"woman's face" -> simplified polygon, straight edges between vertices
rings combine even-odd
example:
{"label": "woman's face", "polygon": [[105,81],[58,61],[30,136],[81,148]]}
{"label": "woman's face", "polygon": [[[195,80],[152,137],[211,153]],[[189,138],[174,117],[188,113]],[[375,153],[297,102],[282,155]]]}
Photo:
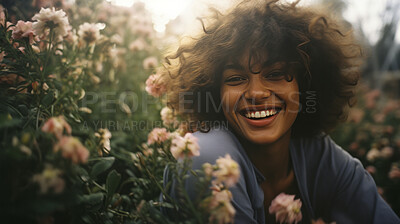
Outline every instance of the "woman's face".
{"label": "woman's face", "polygon": [[230,62],[226,64],[221,83],[221,98],[224,114],[230,125],[238,135],[255,144],[266,145],[276,142],[284,136],[290,136],[290,131],[298,113],[299,109],[299,93],[298,84],[295,78],[289,82],[284,78],[288,75],[295,77],[294,71],[288,68],[284,62],[268,62],[261,64],[253,64],[251,70],[260,72],[255,74],[251,72],[248,66],[248,55],[246,54],[237,62]]}

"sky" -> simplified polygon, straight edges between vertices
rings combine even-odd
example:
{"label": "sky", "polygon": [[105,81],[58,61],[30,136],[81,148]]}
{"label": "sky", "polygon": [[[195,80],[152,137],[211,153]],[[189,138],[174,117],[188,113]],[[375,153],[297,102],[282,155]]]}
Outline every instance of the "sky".
{"label": "sky", "polygon": [[[178,15],[183,14],[187,17],[193,15],[192,19],[200,15],[207,5],[211,4],[221,8],[226,8],[232,0],[151,0],[106,0],[117,5],[130,7],[136,1],[140,1],[145,3],[147,9],[152,13],[155,30],[161,33],[165,31],[165,25],[171,20],[175,19]],[[344,0],[348,5],[344,13],[344,18],[355,25],[358,21],[362,21],[361,26],[362,29],[371,44],[375,44],[379,37],[379,32],[385,18],[383,14],[385,7],[387,1],[398,1],[400,5],[400,0]],[[398,27],[396,37],[397,43],[400,43],[400,27]],[[316,0],[302,0],[303,4],[308,4]],[[294,0],[286,0],[290,2]]]}

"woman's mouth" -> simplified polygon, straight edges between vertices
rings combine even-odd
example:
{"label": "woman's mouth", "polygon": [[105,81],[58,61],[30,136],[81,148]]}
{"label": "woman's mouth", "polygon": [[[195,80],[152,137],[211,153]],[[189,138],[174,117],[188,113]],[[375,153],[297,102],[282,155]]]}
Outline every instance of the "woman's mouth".
{"label": "woman's mouth", "polygon": [[263,127],[268,125],[273,122],[279,113],[282,109],[282,108],[275,107],[273,108],[257,110],[252,110],[246,109],[241,111],[240,114],[246,119],[244,119],[249,125],[259,127]]}
{"label": "woman's mouth", "polygon": [[268,118],[273,116],[280,112],[281,108],[270,108],[272,109],[260,110],[253,110],[251,111],[247,110],[243,110],[239,113],[243,116],[249,119],[251,119],[255,120]]}

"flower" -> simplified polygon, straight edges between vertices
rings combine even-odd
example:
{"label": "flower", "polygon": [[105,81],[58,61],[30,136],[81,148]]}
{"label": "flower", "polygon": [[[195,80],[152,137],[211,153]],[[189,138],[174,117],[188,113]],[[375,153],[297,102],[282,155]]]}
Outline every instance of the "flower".
{"label": "flower", "polygon": [[0,5],[0,27],[1,25],[4,26],[5,24],[6,18],[5,16],[4,9],[2,5]]}
{"label": "flower", "polygon": [[394,165],[392,165],[391,169],[388,175],[390,179],[400,179],[400,168],[398,166]]}
{"label": "flower", "polygon": [[392,156],[394,153],[394,151],[392,147],[387,146],[383,148],[380,153],[383,158],[387,159],[391,157],[392,157]]}
{"label": "flower", "polygon": [[40,192],[43,194],[47,193],[51,188],[55,193],[61,193],[64,189],[65,185],[65,181],[59,176],[63,173],[59,169],[55,169],[50,165],[46,164],[44,169],[41,174],[36,174],[32,177],[32,181],[38,184],[40,188]]}
{"label": "flower", "polygon": [[223,158],[221,157],[216,160],[217,170],[213,172],[213,176],[217,178],[217,180],[216,178],[217,183],[226,183],[224,184],[228,187],[232,187],[238,182],[240,175],[239,165],[233,160],[229,154],[226,154]]}
{"label": "flower", "polygon": [[111,132],[106,128],[105,129],[101,128],[96,134],[95,132],[95,136],[100,139],[99,146],[100,146],[98,152],[101,157],[103,153],[102,153],[103,151],[108,154],[109,153],[111,149],[110,144],[110,139],[112,136]]}
{"label": "flower", "polygon": [[21,20],[19,20],[16,25],[12,32],[12,38],[15,39],[29,38],[29,43],[32,44],[34,40],[34,32],[32,28],[32,22],[25,22]]}
{"label": "flower", "polygon": [[150,145],[155,143],[160,144],[168,139],[170,134],[165,128],[154,128],[149,134],[147,143]]}
{"label": "flower", "polygon": [[2,62],[4,58],[6,55],[7,54],[3,51],[4,52],[0,52],[0,62]]}
{"label": "flower", "polygon": [[233,219],[235,214],[235,210],[231,203],[232,195],[230,191],[226,189],[221,191],[217,191],[213,190],[212,193],[211,199],[208,208],[210,212],[209,223],[233,223]]}
{"label": "flower", "polygon": [[350,109],[348,119],[346,119],[350,122],[353,122],[357,124],[361,122],[363,118],[365,113],[364,110],[357,108],[352,108],[354,109]]}
{"label": "flower", "polygon": [[79,139],[69,136],[63,136],[55,146],[54,145],[53,151],[56,152],[61,151],[62,156],[67,159],[69,159],[74,163],[76,164],[81,163],[86,163],[88,159],[89,155],[89,151],[83,146]]}
{"label": "flower", "polygon": [[365,94],[365,99],[366,103],[365,103],[366,105],[365,106],[369,109],[371,109],[375,107],[376,101],[376,100],[380,95],[381,94],[379,90],[375,89],[376,90],[371,90],[371,91]]}
{"label": "flower", "polygon": [[91,45],[95,43],[96,41],[100,39],[100,31],[99,26],[98,24],[90,23],[89,23],[86,22],[79,26],[78,34],[80,38],[80,40],[84,41],[87,45]]}
{"label": "flower", "polygon": [[152,75],[150,75],[148,79],[146,81],[146,91],[151,95],[155,97],[159,97],[163,95],[165,93],[166,89],[165,85],[159,81],[160,75],[156,74]]}
{"label": "flower", "polygon": [[138,38],[129,45],[129,50],[134,51],[132,52],[140,51],[144,50],[146,47],[146,43],[142,38]]}
{"label": "flower", "polygon": [[294,200],[295,196],[296,195],[288,195],[284,193],[280,193],[272,202],[269,208],[269,212],[270,214],[274,214],[275,212],[276,217],[276,221],[282,223],[284,222],[289,223],[298,223],[302,218],[301,208],[302,204],[300,200],[301,199]]}
{"label": "flower", "polygon": [[186,156],[191,157],[200,155],[199,148],[199,146],[197,142],[197,138],[190,133],[186,133],[184,137],[178,136],[180,135],[175,135],[175,136],[172,141],[171,152],[173,156],[177,159],[179,158],[183,158]]}
{"label": "flower", "polygon": [[376,159],[381,157],[381,155],[380,151],[376,148],[373,148],[369,150],[366,157],[368,161],[372,162]]}
{"label": "flower", "polygon": [[175,117],[172,110],[168,107],[163,107],[160,113],[162,121],[163,121],[163,125],[167,126],[168,128],[171,124],[172,125],[174,126],[178,124],[176,123],[178,122]]}
{"label": "flower", "polygon": [[376,172],[376,168],[375,167],[371,165],[372,166],[368,166],[364,169],[366,169],[368,173],[373,174],[377,173]]}
{"label": "flower", "polygon": [[48,32],[51,28],[54,32],[55,37],[58,38],[63,37],[67,35],[69,30],[71,29],[66,14],[63,10],[58,10],[56,11],[53,6],[53,8],[42,8],[39,13],[35,14],[32,18],[32,20],[36,20],[38,22],[34,22],[32,26],[35,32],[35,34],[42,38],[43,38],[48,35]]}
{"label": "flower", "polygon": [[44,132],[53,134],[58,138],[60,139],[63,134],[64,129],[69,134],[71,134],[72,130],[70,126],[65,120],[63,116],[61,114],[61,116],[49,118],[42,127],[41,130]]}
{"label": "flower", "polygon": [[92,110],[90,108],[86,107],[80,107],[78,110],[85,113],[90,114],[92,113]]}
{"label": "flower", "polygon": [[204,163],[202,166],[204,172],[206,176],[211,177],[213,173],[214,169],[213,165],[212,165],[209,163]]}
{"label": "flower", "polygon": [[144,59],[143,64],[144,69],[156,68],[155,67],[157,66],[158,62],[157,58],[155,57],[148,57]]}

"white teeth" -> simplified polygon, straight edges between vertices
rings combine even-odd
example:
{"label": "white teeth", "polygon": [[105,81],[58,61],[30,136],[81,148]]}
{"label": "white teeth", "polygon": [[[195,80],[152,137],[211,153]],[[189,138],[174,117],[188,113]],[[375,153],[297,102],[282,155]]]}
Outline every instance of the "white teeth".
{"label": "white teeth", "polygon": [[245,114],[245,117],[250,118],[264,118],[266,117],[275,115],[277,112],[277,111],[273,109],[273,110],[258,111],[254,112],[250,112]]}

